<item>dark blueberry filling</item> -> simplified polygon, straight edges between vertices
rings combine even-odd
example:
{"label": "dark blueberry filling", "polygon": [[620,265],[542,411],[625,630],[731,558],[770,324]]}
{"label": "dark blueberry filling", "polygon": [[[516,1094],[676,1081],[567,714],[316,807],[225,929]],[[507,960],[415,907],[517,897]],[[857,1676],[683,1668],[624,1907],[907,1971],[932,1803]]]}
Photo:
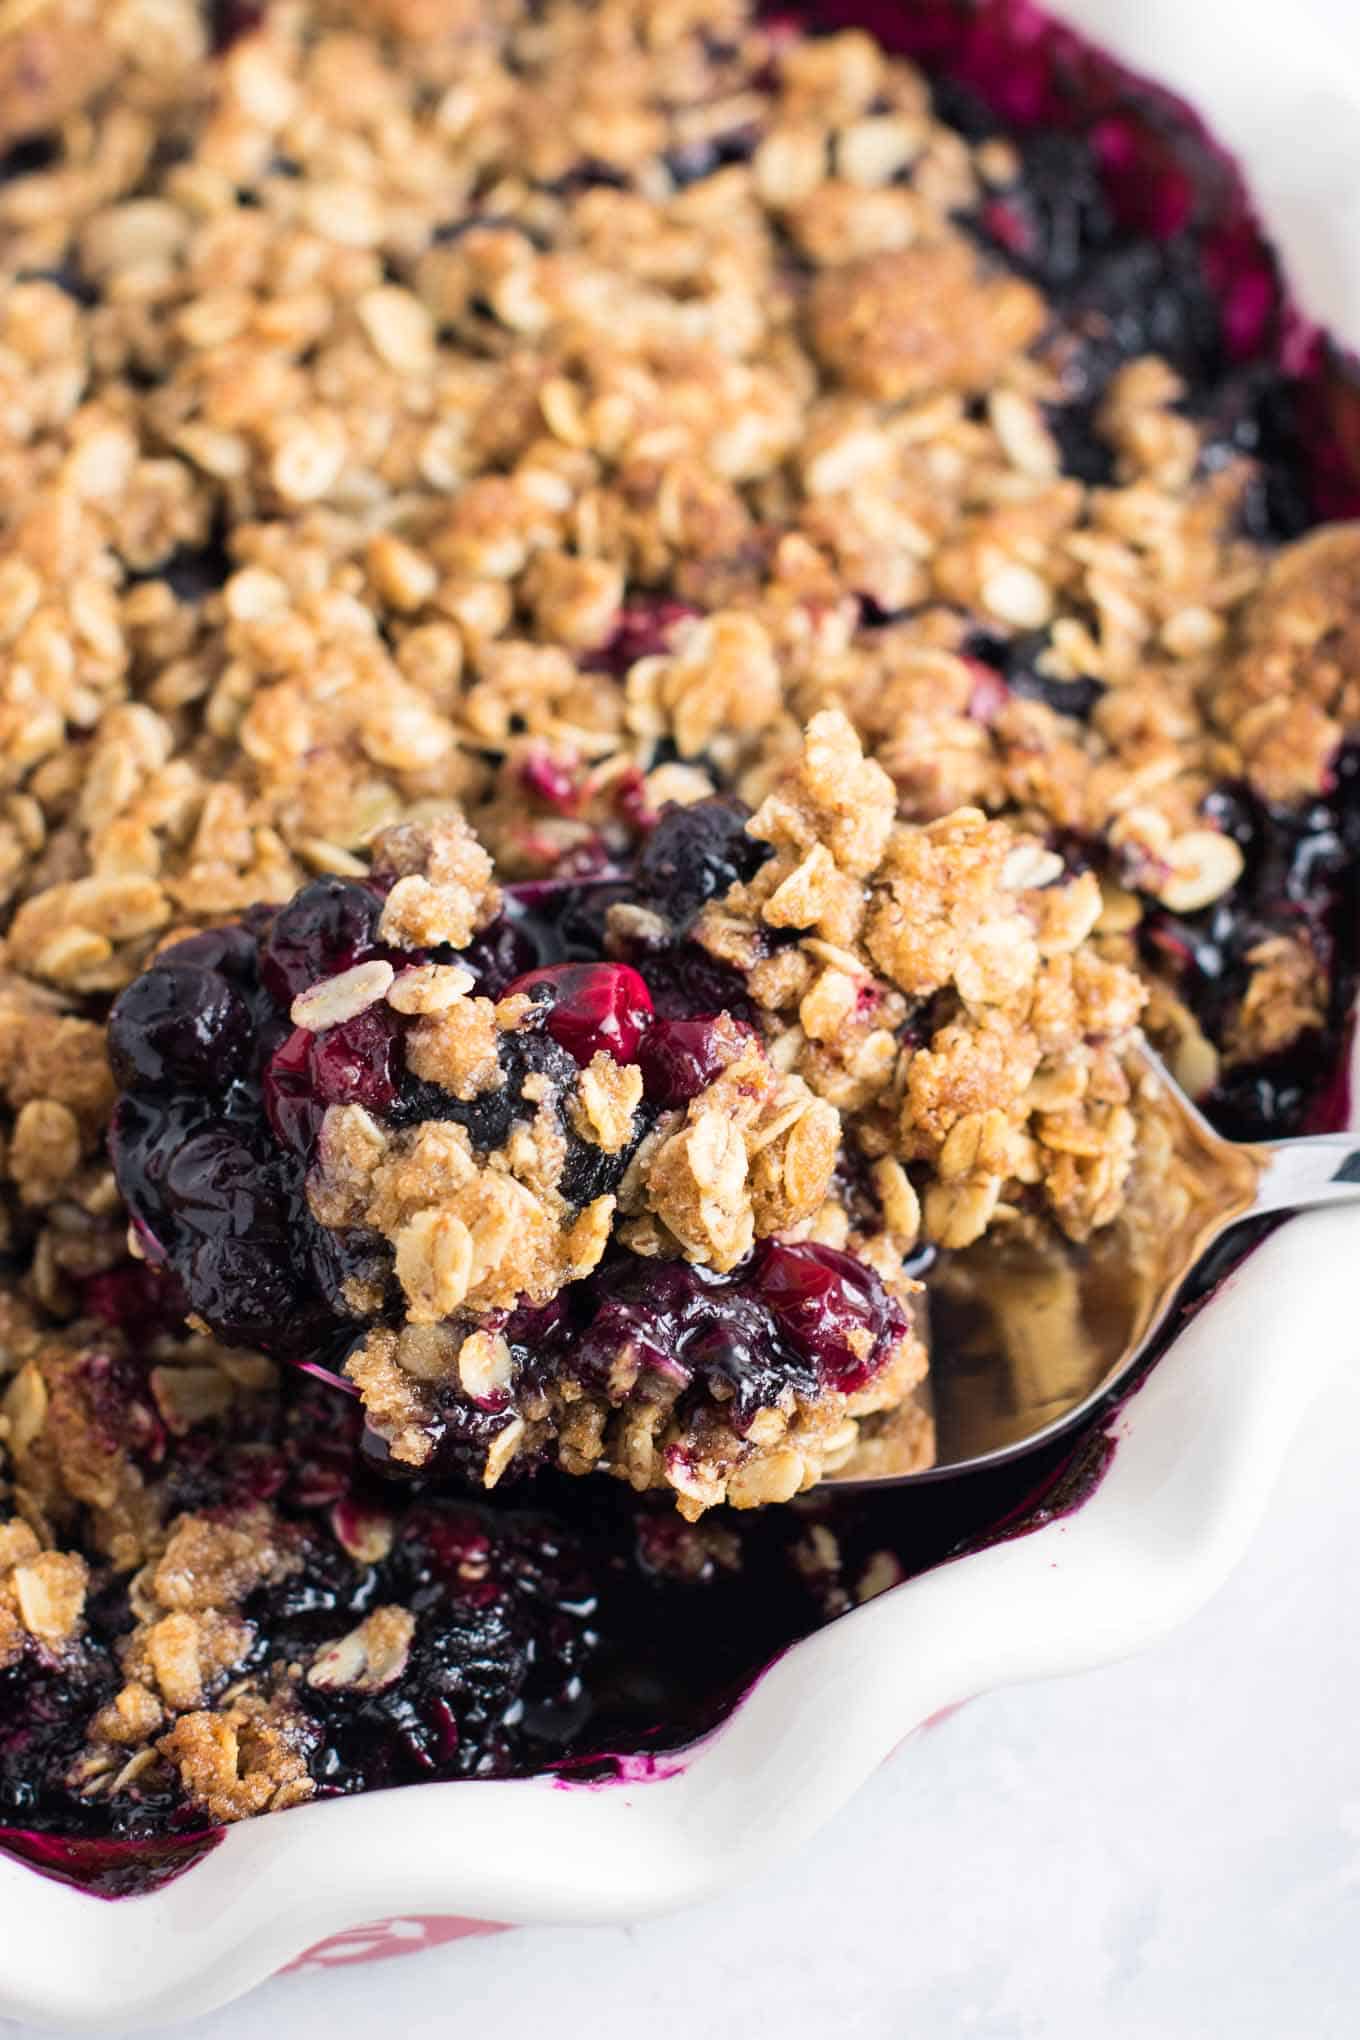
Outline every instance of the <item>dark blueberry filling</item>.
{"label": "dark blueberry filling", "polygon": [[[696,950],[670,949],[640,959],[658,985],[659,1016],[647,978],[630,965],[596,960],[542,963],[495,989],[532,998],[532,1025],[499,1037],[503,1083],[465,1101],[405,1069],[401,1017],[382,1004],[320,1034],[287,1027],[284,1005],[313,981],[376,954],[380,899],[373,887],[324,879],[272,916],[174,948],[117,1003],[112,1025],[116,1068],[126,1088],[112,1136],[116,1168],[150,1256],[219,1335],[289,1359],[336,1367],[361,1329],[345,1307],[344,1285],[357,1275],[384,1288],[381,1244],[364,1231],[319,1228],[308,1211],[304,1187],[326,1105],[353,1100],[397,1127],[434,1117],[458,1121],[483,1153],[502,1147],[516,1118],[532,1116],[524,1085],[535,1076],[534,1098],[567,1096],[580,1068],[600,1052],[642,1065],[644,1096],[632,1144],[613,1155],[582,1141],[559,1111],[566,1152],[560,1188],[579,1206],[614,1189],[657,1110],[685,1104],[730,1060],[742,1016],[717,1026],[736,981]],[[826,1247],[766,1245],[729,1277],[619,1254],[544,1311],[519,1310],[506,1327],[517,1363],[531,1381],[562,1370],[606,1383],[621,1353],[694,1385],[694,1410],[716,1395],[739,1428],[791,1388],[807,1394],[858,1387],[896,1345],[906,1327],[875,1273]],[[752,869],[765,852],[745,836],[739,806],[720,800],[663,817],[669,844],[648,843],[645,885],[686,919],[736,871]],[[542,886],[513,901],[473,966],[487,983],[530,945],[540,955],[559,910],[572,944],[603,924],[598,889]],[[440,1455],[441,1471],[469,1470],[509,1414],[475,1407],[450,1397]]]}
{"label": "dark blueberry filling", "polygon": [[1306,1031],[1279,1056],[1226,1069],[1217,1088],[1203,1103],[1223,1132],[1240,1139],[1276,1138],[1306,1130],[1326,1104],[1341,1060],[1355,984],[1356,938],[1360,923],[1360,754],[1352,746],[1339,758],[1334,789],[1327,798],[1286,810],[1269,808],[1244,789],[1216,791],[1205,805],[1210,818],[1237,841],[1247,860],[1242,878],[1232,892],[1199,914],[1178,917],[1160,909],[1148,914],[1140,934],[1148,960],[1170,972],[1209,1038],[1225,1043],[1247,986],[1251,951],[1272,936],[1287,935],[1304,940],[1330,975],[1332,990],[1325,1031]]}
{"label": "dark blueberry filling", "polygon": [[[1237,842],[1246,859],[1242,878],[1226,896],[1198,913],[1179,916],[1149,901],[1138,937],[1147,962],[1171,979],[1212,1042],[1227,1047],[1248,986],[1252,951],[1272,936],[1303,938],[1333,986],[1325,1032],[1306,1031],[1278,1057],[1227,1067],[1212,1095],[1201,1101],[1224,1133],[1246,1140],[1284,1137],[1307,1130],[1331,1098],[1356,980],[1356,939],[1360,924],[1360,751],[1351,746],[1338,759],[1334,784],[1326,797],[1289,808],[1270,808],[1243,787],[1216,789],[1205,801],[1205,817]],[[979,673],[973,712],[988,721],[1010,697],[1039,700],[1057,712],[1087,720],[1105,691],[1094,679],[1055,680],[1037,666],[1047,638],[1036,632],[1008,640],[975,634],[967,645]],[[1103,863],[1098,843],[1055,835],[1054,842],[1071,872]]]}
{"label": "dark blueberry filling", "polygon": [[606,189],[625,190],[629,188],[630,180],[627,174],[609,163],[593,157],[585,157],[563,176],[548,183],[543,188],[555,196],[571,197],[583,191],[602,188]]}
{"label": "dark blueberry filling", "polygon": [[1240,511],[1244,535],[1261,543],[1283,544],[1301,535],[1313,521],[1306,487],[1297,459],[1301,425],[1299,395],[1278,369],[1266,364],[1255,364],[1222,378],[1204,409],[1207,439],[1201,460],[1208,471],[1245,456],[1255,464]]}
{"label": "dark blueberry filling", "polygon": [[1127,361],[1153,353],[1168,361],[1186,380],[1192,410],[1210,414],[1228,365],[1221,299],[1197,235],[1188,230],[1177,171],[1164,164],[1165,193],[1152,220],[1144,216],[1138,169],[1122,156],[1126,138],[1108,122],[1082,133],[1042,130],[1017,137],[1018,174],[1013,184],[987,198],[967,224],[995,254],[1046,291],[1055,315],[1050,347],[1067,389],[1064,402],[1049,408],[1048,421],[1060,448],[1064,471],[1091,485],[1106,486],[1115,478],[1114,455],[1098,427],[1097,412],[1114,375]]}
{"label": "dark blueberry filling", "polygon": [[0,183],[42,173],[58,164],[61,158],[61,145],[54,136],[29,136],[14,144],[0,156]]}
{"label": "dark blueberry filling", "polygon": [[1005,640],[976,632],[968,642],[968,655],[999,674],[1005,688],[994,707],[999,707],[1007,694],[1021,699],[1039,701],[1056,712],[1087,721],[1106,690],[1101,682],[1087,675],[1068,680],[1051,677],[1042,670],[1040,662],[1049,642],[1047,631],[1036,631]]}
{"label": "dark blueberry filling", "polygon": [[302,1571],[254,1597],[245,1612],[260,1625],[271,1659],[307,1658],[383,1604],[399,1604],[417,1616],[416,1638],[399,1680],[374,1694],[306,1685],[301,1696],[319,1731],[309,1765],[324,1797],[432,1777],[474,1777],[544,1766],[558,1756],[589,1710],[583,1677],[599,1640],[593,1625],[598,1603],[579,1540],[550,1519],[511,1511],[425,1504],[408,1511],[389,1556],[377,1565],[360,1567],[332,1545],[309,1554]]}
{"label": "dark blueberry filling", "polygon": [[[398,1518],[389,1555],[371,1563],[348,1556],[356,1524],[391,1513],[391,1488],[371,1481],[334,1395],[290,1374],[279,1409],[233,1440],[209,1426],[179,1441],[172,1474],[176,1506],[199,1508],[266,1498],[306,1530],[300,1568],[278,1586],[259,1590],[244,1608],[260,1635],[253,1670],[309,1659],[384,1604],[406,1606],[418,1617],[413,1649],[399,1680],[376,1692],[296,1688],[312,1729],[306,1763],[322,1797],[423,1780],[495,1776],[560,1767],[567,1779],[613,1776],[621,1753],[674,1748],[715,1725],[768,1660],[852,1603],[855,1583],[889,1554],[903,1575],[927,1568],[1004,1520],[1011,1535],[1060,1506],[1074,1479],[1071,1443],[973,1480],[876,1498],[811,1497],[794,1507],[745,1517],[707,1540],[662,1506],[606,1483],[544,1475],[534,1511],[416,1498]],[[156,1772],[112,1800],[82,1795],[67,1781],[83,1747],[85,1724],[122,1684],[113,1646],[130,1625],[125,1589],[115,1585],[92,1598],[88,1644],[71,1663],[28,1656],[0,1676],[0,1847],[42,1871],[112,1897],[153,1888],[193,1864],[217,1837]],[[814,1550],[807,1535],[815,1525],[832,1537]]]}
{"label": "dark blueberry filling", "polygon": [[572,1204],[583,1207],[600,1197],[616,1191],[641,1142],[654,1123],[655,1115],[645,1103],[636,1117],[636,1128],[633,1138],[619,1151],[611,1153],[580,1139],[569,1129],[567,1133],[567,1150],[559,1183],[561,1194]]}
{"label": "dark blueberry filling", "polygon": [[[215,537],[202,547],[176,547],[161,563],[151,569],[133,573],[129,578],[135,581],[160,580],[168,584],[179,603],[193,604],[202,601],[222,587],[232,571],[232,563],[222,537]],[[86,302],[97,302],[96,294],[87,291]]]}
{"label": "dark blueberry filling", "polygon": [[760,138],[756,128],[747,126],[711,140],[687,144],[668,151],[663,160],[676,186],[681,188],[713,175],[723,167],[749,161]]}
{"label": "dark blueberry filling", "polygon": [[[1155,353],[1171,363],[1187,382],[1187,408],[1207,426],[1206,466],[1246,455],[1257,464],[1240,513],[1248,536],[1280,543],[1306,530],[1314,514],[1300,456],[1300,386],[1270,358],[1282,328],[1280,283],[1230,168],[1203,139],[1174,136],[1177,109],[1121,79],[1125,103],[1112,110],[1111,82],[1094,76],[1058,93],[1037,74],[1046,37],[1015,46],[1005,8],[988,4],[971,33],[961,25],[967,9],[925,5],[896,40],[929,39],[927,54],[963,37],[958,54],[999,110],[958,82],[936,84],[937,103],[974,138],[1006,134],[1017,156],[1013,183],[989,194],[965,223],[991,252],[1043,288],[1055,310],[1050,346],[1068,393],[1048,414],[1066,472],[1097,487],[1114,481],[1115,460],[1096,419],[1114,372],[1134,357]],[[1053,77],[1083,60],[1061,46],[1063,32],[1051,30]],[[1083,111],[1083,89],[1090,93],[1094,114]]]}
{"label": "dark blueberry filling", "polygon": [[118,1678],[111,1660],[91,1646],[59,1659],[47,1657],[40,1649],[30,1649],[17,1663],[0,1672],[0,1817],[8,1824],[42,1824],[44,1817],[68,1811],[61,1782],[79,1756],[90,1714],[112,1697]]}
{"label": "dark blueberry filling", "polygon": [[[532,1372],[541,1343],[566,1342],[576,1372],[606,1381],[621,1352],[634,1351],[648,1369],[676,1380],[722,1381],[725,1412],[740,1427],[760,1409],[777,1402],[785,1385],[811,1396],[828,1387],[844,1390],[860,1386],[907,1330],[904,1316],[872,1268],[826,1246],[762,1242],[749,1261],[727,1276],[681,1262],[649,1264],[623,1254],[603,1266],[590,1281],[567,1292],[563,1309],[552,1326],[511,1321],[506,1332],[525,1370]],[[853,1333],[867,1332],[870,1344],[861,1359],[850,1342]]]}
{"label": "dark blueberry filling", "polygon": [[390,1116],[395,1125],[416,1124],[428,1118],[451,1120],[465,1127],[475,1148],[488,1153],[504,1144],[517,1117],[530,1117],[532,1109],[523,1102],[524,1081],[534,1075],[546,1076],[554,1089],[566,1088],[575,1078],[575,1065],[569,1054],[544,1031],[523,1032],[500,1043],[499,1055],[503,1081],[499,1087],[484,1092],[469,1101],[460,1101],[442,1088],[408,1076]]}
{"label": "dark blueberry filling", "polygon": [[1082,274],[1065,309],[1064,324],[1078,343],[1071,366],[1075,397],[1089,400],[1100,394],[1124,362],[1153,353],[1172,363],[1197,393],[1205,391],[1225,365],[1219,313],[1193,239],[1182,237],[1164,243],[1142,242],[1104,254]]}
{"label": "dark blueberry filling", "polygon": [[[20,272],[20,281],[40,281],[50,283],[78,304],[87,309],[99,302],[99,290],[83,276],[73,263],[67,262],[57,267],[32,269]],[[0,182],[4,182],[4,169],[0,165]]]}
{"label": "dark blueberry filling", "polygon": [[[683,1262],[651,1262],[614,1248],[590,1278],[572,1285],[543,1306],[521,1305],[500,1323],[521,1383],[547,1384],[563,1372],[606,1391],[621,1362],[655,1376],[677,1392],[676,1415],[681,1423],[702,1424],[718,1404],[723,1422],[742,1433],[758,1412],[779,1402],[791,1390],[810,1398],[830,1389],[848,1392],[860,1386],[881,1366],[907,1330],[905,1317],[875,1271],[852,1257],[823,1245],[766,1242],[728,1275]],[[491,1439],[511,1418],[508,1408],[471,1408],[463,1398],[449,1398],[442,1409],[437,1474],[475,1476]]]}
{"label": "dark blueberry filling", "polygon": [[1019,146],[1020,173],[1014,185],[985,202],[975,223],[988,244],[1052,295],[1069,289],[1097,256],[1110,247],[1117,231],[1097,162],[1089,146],[1079,137],[1044,131],[1025,139]]}
{"label": "dark blueberry filling", "polygon": [[768,847],[745,833],[748,810],[737,800],[718,798],[686,806],[671,804],[663,810],[637,858],[635,871],[638,898],[663,916],[677,934],[687,930],[705,904],[753,877],[770,853]]}

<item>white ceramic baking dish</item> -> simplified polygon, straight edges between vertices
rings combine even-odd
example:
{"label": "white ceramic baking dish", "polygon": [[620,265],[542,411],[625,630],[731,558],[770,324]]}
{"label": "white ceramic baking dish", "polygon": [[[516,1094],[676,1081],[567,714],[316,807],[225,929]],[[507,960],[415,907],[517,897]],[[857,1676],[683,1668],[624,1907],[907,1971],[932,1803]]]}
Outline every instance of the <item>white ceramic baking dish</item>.
{"label": "white ceramic baking dish", "polygon": [[[1294,1221],[1265,1241],[1193,1320],[1112,1424],[1117,1449],[1102,1483],[1077,1512],[915,1578],[786,1653],[706,1743],[614,1784],[571,1787],[553,1779],[429,1786],[305,1808],[238,1829],[180,1879],[152,1894],[109,1904],[0,1857],[0,2014],[75,2027],[155,2023],[208,2010],[296,1960],[357,1961],[474,1931],[477,1923],[620,1921],[696,1901],[803,1843],[905,1737],[936,1713],[998,1684],[1087,1667],[1138,1650],[1183,1620],[1212,1593],[1248,1544],[1297,1419],[1311,1392],[1350,1348],[1360,1219],[1341,1210]],[[1243,166],[1302,303],[1344,337],[1360,341],[1360,17],[1327,35],[1264,0],[1064,0],[1054,11],[1130,65],[1192,101]]]}

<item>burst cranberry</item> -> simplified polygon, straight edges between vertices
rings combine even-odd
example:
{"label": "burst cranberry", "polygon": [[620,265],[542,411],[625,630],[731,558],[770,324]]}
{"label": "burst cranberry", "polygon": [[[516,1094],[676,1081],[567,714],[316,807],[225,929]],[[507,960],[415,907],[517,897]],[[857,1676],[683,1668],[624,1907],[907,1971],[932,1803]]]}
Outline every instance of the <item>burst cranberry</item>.
{"label": "burst cranberry", "polygon": [[[642,1069],[646,1097],[656,1105],[669,1109],[686,1104],[710,1085],[730,1058],[730,1049],[725,1041],[723,1016],[691,1019],[656,1020],[644,1036],[636,1057]],[[726,1021],[726,1030],[735,1030],[737,1023]]]}
{"label": "burst cranberry", "polygon": [[379,1115],[391,1107],[396,1095],[396,1032],[387,1011],[374,1005],[347,1022],[315,1036],[311,1057],[311,1068],[317,1095],[325,1104],[354,1102]]}
{"label": "burst cranberry", "polygon": [[396,1100],[398,1084],[398,1041],[392,1021],[385,1011],[371,1007],[349,1021],[318,1034],[295,1028],[273,1055],[266,1071],[263,1088],[265,1110],[275,1135],[287,1146],[305,1152],[313,1145],[327,1104],[356,1103],[375,1113],[385,1113]]}
{"label": "burst cranberry", "polygon": [[601,1049],[620,1062],[634,1061],[644,1035],[653,1019],[653,1001],[641,976],[629,966],[609,963],[551,966],[526,973],[508,987],[507,996],[547,989],[552,1001],[546,1020],[547,1032],[583,1067]]}
{"label": "burst cranberry", "polygon": [[907,1328],[904,1314],[873,1269],[843,1252],[814,1243],[790,1244],[767,1242],[759,1249],[753,1271],[757,1293],[774,1314],[793,1343],[814,1360],[823,1383],[844,1393],[858,1388],[882,1365]]}
{"label": "burst cranberry", "polygon": [[[141,1362],[122,1351],[106,1351],[96,1348],[83,1354],[77,1377],[92,1433],[109,1452],[121,1448],[154,1461],[163,1456],[166,1440],[165,1428],[154,1404],[154,1375],[148,1375]],[[141,1326],[143,1337],[149,1327]]]}
{"label": "burst cranberry", "polygon": [[276,1050],[265,1071],[262,1088],[264,1109],[276,1138],[288,1148],[301,1152],[310,1152],[319,1131],[322,1112],[314,1093],[310,1070],[310,1051],[313,1038],[305,1030],[295,1029]]}
{"label": "burst cranberry", "polygon": [[614,782],[611,790],[615,810],[631,829],[641,832],[654,828],[658,813],[650,806],[644,776],[636,766],[629,766]]}

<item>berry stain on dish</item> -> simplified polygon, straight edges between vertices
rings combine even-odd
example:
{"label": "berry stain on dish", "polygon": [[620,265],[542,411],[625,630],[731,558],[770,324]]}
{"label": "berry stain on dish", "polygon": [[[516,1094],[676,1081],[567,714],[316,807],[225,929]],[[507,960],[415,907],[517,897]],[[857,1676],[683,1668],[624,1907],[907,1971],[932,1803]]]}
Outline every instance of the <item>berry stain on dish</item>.
{"label": "berry stain on dish", "polygon": [[[1104,1424],[962,1481],[837,1497],[824,1481],[846,1467],[931,1467],[930,1318],[962,1256],[1049,1241],[1056,1271],[1117,1225],[1132,1257],[1197,1184],[1170,1170],[1129,1050],[1140,1026],[1224,1132],[1267,1139],[1335,1121],[1360,957],[1360,539],[1355,396],[1290,306],[1234,171],[1186,111],[1023,6],[828,7],[814,32],[732,6],[703,33],[623,7],[511,11],[494,29],[501,88],[454,134],[432,110],[464,87],[465,55],[418,10],[169,4],[186,18],[146,81],[96,31],[56,85],[32,66],[3,130],[7,346],[26,366],[0,574],[22,689],[4,702],[0,1439],[0,1849],[107,1898],[178,1876],[236,1819],[394,1785],[550,1773],[565,1787],[668,1778],[787,1646],[930,1565],[1078,1509],[1109,1464]],[[99,158],[99,120],[120,110],[147,145]],[[346,108],[380,101],[404,170]],[[1183,1323],[1251,1242],[1202,1267]]]}

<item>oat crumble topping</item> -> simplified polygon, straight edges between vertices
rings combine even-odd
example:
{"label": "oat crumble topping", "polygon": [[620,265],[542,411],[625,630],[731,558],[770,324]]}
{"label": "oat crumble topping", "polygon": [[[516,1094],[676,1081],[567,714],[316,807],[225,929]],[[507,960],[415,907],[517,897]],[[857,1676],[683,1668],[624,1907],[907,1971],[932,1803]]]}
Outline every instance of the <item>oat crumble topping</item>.
{"label": "oat crumble topping", "polygon": [[[1217,415],[1247,387],[1216,344],[1194,359],[1191,284],[1129,341],[1102,300],[1128,250],[1069,160],[1055,201],[1030,144],[951,125],[923,73],[858,31],[804,38],[732,1],[278,0],[232,13],[184,0],[42,0],[0,15],[0,1694],[69,1693],[53,1790],[140,1833],[186,1806],[219,1823],[366,1784],[528,1767],[570,1739],[603,1617],[579,1537],[524,1513],[578,1478],[650,1590],[725,1592],[762,1536],[823,1618],[896,1583],[900,1557],[839,1536],[806,1492],[857,1453],[926,1468],[934,1455],[925,1297],[937,1275],[1021,1240],[1062,1256],[1182,1223],[1197,1193],[1129,1064],[1140,1027],[1233,1131],[1296,1123],[1315,1091],[1354,964],[1333,912],[1356,854],[1353,745],[1360,730],[1360,523],[1261,522],[1265,438]],[[1031,207],[1087,206],[1082,275],[1025,242]],[[0,1718],[0,1825],[12,1787]]]}

